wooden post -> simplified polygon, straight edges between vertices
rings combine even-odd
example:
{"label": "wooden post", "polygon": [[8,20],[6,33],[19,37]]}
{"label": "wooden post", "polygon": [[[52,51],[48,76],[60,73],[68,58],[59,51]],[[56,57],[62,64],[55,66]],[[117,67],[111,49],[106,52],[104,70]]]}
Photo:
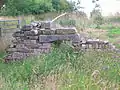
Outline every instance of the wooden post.
{"label": "wooden post", "polygon": [[0,27],[0,37],[2,37],[2,29]]}
{"label": "wooden post", "polygon": [[18,20],[17,28],[21,29],[20,28],[20,21]]}

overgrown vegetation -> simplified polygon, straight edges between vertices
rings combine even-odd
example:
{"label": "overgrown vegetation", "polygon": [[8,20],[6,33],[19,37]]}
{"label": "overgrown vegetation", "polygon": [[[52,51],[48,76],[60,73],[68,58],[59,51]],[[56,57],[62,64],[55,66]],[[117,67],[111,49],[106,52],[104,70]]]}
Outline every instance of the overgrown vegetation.
{"label": "overgrown vegetation", "polygon": [[[6,44],[2,44],[0,41],[0,90],[119,90],[120,88],[120,54],[114,53],[116,52],[91,50],[87,51],[80,51],[76,53],[69,44],[65,43],[60,42],[62,41],[56,41],[58,42],[54,42],[55,46],[53,46],[53,50],[49,53],[34,57],[30,57],[27,59],[21,61],[13,62],[6,64],[4,63],[2,58],[6,55],[6,54],[3,49],[8,45]],[[71,3],[65,0],[5,0],[5,7],[1,9],[0,15],[4,15],[13,16],[25,14],[27,15],[30,14],[38,14],[33,18],[36,20],[46,20],[45,17],[50,17],[46,15],[40,13],[52,12],[60,12],[76,10],[77,8],[74,3]],[[120,29],[114,25],[113,26],[113,22],[115,22],[119,23],[119,17],[108,18],[108,21],[104,22],[108,24],[102,26],[103,22],[103,18],[101,15],[101,12],[93,10],[95,17],[93,17],[94,22],[92,23],[97,25],[93,28],[97,28],[106,29],[107,33],[105,34],[107,38],[104,39],[108,39],[112,42],[119,48],[120,48],[120,37],[119,39],[120,33]],[[73,14],[68,18],[66,17],[57,21],[63,26],[76,26],[79,31],[81,27],[91,27],[85,22],[89,23],[89,22],[86,16],[87,15],[82,12],[77,13]],[[26,21],[28,24],[30,21],[30,17],[26,17],[29,18]],[[90,33],[94,33],[92,36],[95,37],[96,33],[92,32]],[[55,15],[51,14],[52,18],[57,15]],[[94,3],[99,0],[92,0],[94,1]],[[104,37],[103,33],[101,36],[103,36]]]}
{"label": "overgrown vegetation", "polygon": [[15,16],[28,14],[26,15],[31,14],[39,14],[49,12],[56,12],[67,11],[65,10],[69,11],[73,10],[73,3],[71,2],[66,1],[68,0],[6,0],[4,3],[5,6],[1,8],[0,15],[9,16]]}
{"label": "overgrown vegetation", "polygon": [[[1,61],[0,66],[0,89],[3,90],[49,90],[53,89],[58,90],[95,90],[106,89],[110,89],[114,90],[115,88],[119,90],[120,76],[120,55],[118,55],[112,52],[107,52],[99,51],[101,52],[95,51],[83,52],[75,53],[71,47],[67,44],[62,43],[60,47],[58,48],[54,48],[52,52],[48,54],[39,56],[38,57],[30,58],[26,60],[18,62],[10,63],[6,64]],[[96,77],[91,76],[93,75],[93,74],[97,69],[99,73]]]}
{"label": "overgrown vegetation", "polygon": [[109,37],[115,37],[120,35],[120,29],[119,28],[115,28],[107,31],[110,33],[108,33]]}
{"label": "overgrown vegetation", "polygon": [[94,8],[90,14],[91,14],[91,18],[94,24],[96,24],[96,28],[100,28],[100,25],[104,24],[103,23],[103,17],[101,13],[101,8],[100,4],[96,3],[100,0],[94,0],[91,2],[95,3],[95,7]]}

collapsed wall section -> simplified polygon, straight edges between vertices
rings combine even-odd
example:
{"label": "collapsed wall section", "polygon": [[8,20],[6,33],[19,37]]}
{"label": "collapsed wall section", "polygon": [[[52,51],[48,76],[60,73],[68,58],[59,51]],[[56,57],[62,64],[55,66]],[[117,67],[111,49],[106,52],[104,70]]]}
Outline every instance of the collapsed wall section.
{"label": "collapsed wall section", "polygon": [[26,25],[21,28],[20,31],[18,31],[13,34],[14,40],[12,42],[13,44],[9,46],[6,50],[6,51],[8,54],[5,58],[5,62],[7,62],[15,60],[22,60],[28,57],[33,56],[39,55],[43,53],[49,53],[51,49],[51,44],[55,41],[59,40],[63,41],[64,40],[71,41],[74,48],[78,50],[81,49],[105,49],[116,50],[115,46],[110,44],[108,41],[104,41],[96,39],[88,39],[83,36],[77,32],[76,28],[62,28],[64,27],[59,28],[55,27],[56,28],[51,28],[51,22],[41,21],[43,22],[34,22],[29,25]]}

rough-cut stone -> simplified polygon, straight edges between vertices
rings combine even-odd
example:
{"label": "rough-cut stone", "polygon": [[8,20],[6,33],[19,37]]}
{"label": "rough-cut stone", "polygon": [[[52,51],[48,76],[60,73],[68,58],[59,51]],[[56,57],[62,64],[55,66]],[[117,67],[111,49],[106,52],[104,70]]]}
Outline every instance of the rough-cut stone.
{"label": "rough-cut stone", "polygon": [[12,52],[14,53],[8,55],[7,57],[6,55],[5,62],[9,62],[9,61],[13,60],[17,61],[15,60],[22,60],[28,57],[29,56],[31,55],[27,53],[16,52]]}
{"label": "rough-cut stone", "polygon": [[16,39],[12,40],[13,45],[14,44],[18,44],[23,42],[23,40],[19,39]]}
{"label": "rough-cut stone", "polygon": [[34,51],[26,48],[9,48],[9,50],[8,48],[6,52],[10,53],[15,52],[19,52],[28,53],[32,53]]}
{"label": "rough-cut stone", "polygon": [[38,40],[39,36],[28,36],[24,37],[25,41],[26,39],[31,40]]}
{"label": "rough-cut stone", "polygon": [[61,34],[59,35],[70,34],[76,34],[77,32],[78,31],[74,28],[58,28],[57,30],[56,28],[56,33],[54,34]]}
{"label": "rough-cut stone", "polygon": [[33,27],[30,25],[24,25],[21,30],[22,31],[28,31],[32,30]]}
{"label": "rough-cut stone", "polygon": [[75,34],[71,34],[69,35],[40,35],[39,38],[39,42],[42,43],[48,43],[58,40],[70,40],[74,42],[76,42],[80,40],[79,35]]}
{"label": "rough-cut stone", "polygon": [[49,21],[44,21],[42,22],[41,23],[41,28],[50,29],[51,27],[51,22]]}
{"label": "rough-cut stone", "polygon": [[24,40],[23,43],[26,44],[37,44],[36,40],[31,40],[27,39],[29,40]]}
{"label": "rough-cut stone", "polygon": [[50,48],[51,47],[51,43],[44,43],[42,44],[39,43],[35,44],[26,44],[25,46],[29,48],[30,50],[30,48],[33,49],[35,49],[46,48]]}
{"label": "rough-cut stone", "polygon": [[53,29],[49,30],[51,29],[40,29],[38,32],[39,34],[44,35],[54,35],[55,34],[55,30]]}
{"label": "rough-cut stone", "polygon": [[18,48],[25,48],[25,46],[26,45],[22,44],[18,43],[20,44],[16,44],[15,47]]}
{"label": "rough-cut stone", "polygon": [[38,43],[36,44],[26,44],[25,46],[29,48],[30,49],[37,49],[43,45]]}
{"label": "rough-cut stone", "polygon": [[24,35],[27,36],[38,36],[38,30],[37,29],[33,29],[29,31],[24,31]]}
{"label": "rough-cut stone", "polygon": [[21,31],[18,31],[14,33],[13,36],[14,37],[23,37],[24,35],[25,34]]}

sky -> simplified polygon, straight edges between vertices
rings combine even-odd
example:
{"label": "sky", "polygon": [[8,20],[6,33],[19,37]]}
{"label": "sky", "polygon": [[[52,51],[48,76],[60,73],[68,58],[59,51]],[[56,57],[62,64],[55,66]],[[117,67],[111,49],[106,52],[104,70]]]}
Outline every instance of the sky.
{"label": "sky", "polygon": [[[98,2],[100,5],[102,9],[102,15],[107,16],[111,14],[112,13],[113,14],[117,12],[120,12],[120,0],[99,0],[99,2]],[[89,14],[92,10],[94,7],[94,3],[93,5],[92,0],[81,0],[81,6],[84,7],[85,7],[83,11],[86,13],[87,13],[88,17],[89,15]],[[78,1],[76,0],[72,0],[73,1]],[[68,0],[68,1],[72,1],[70,0]]]}

